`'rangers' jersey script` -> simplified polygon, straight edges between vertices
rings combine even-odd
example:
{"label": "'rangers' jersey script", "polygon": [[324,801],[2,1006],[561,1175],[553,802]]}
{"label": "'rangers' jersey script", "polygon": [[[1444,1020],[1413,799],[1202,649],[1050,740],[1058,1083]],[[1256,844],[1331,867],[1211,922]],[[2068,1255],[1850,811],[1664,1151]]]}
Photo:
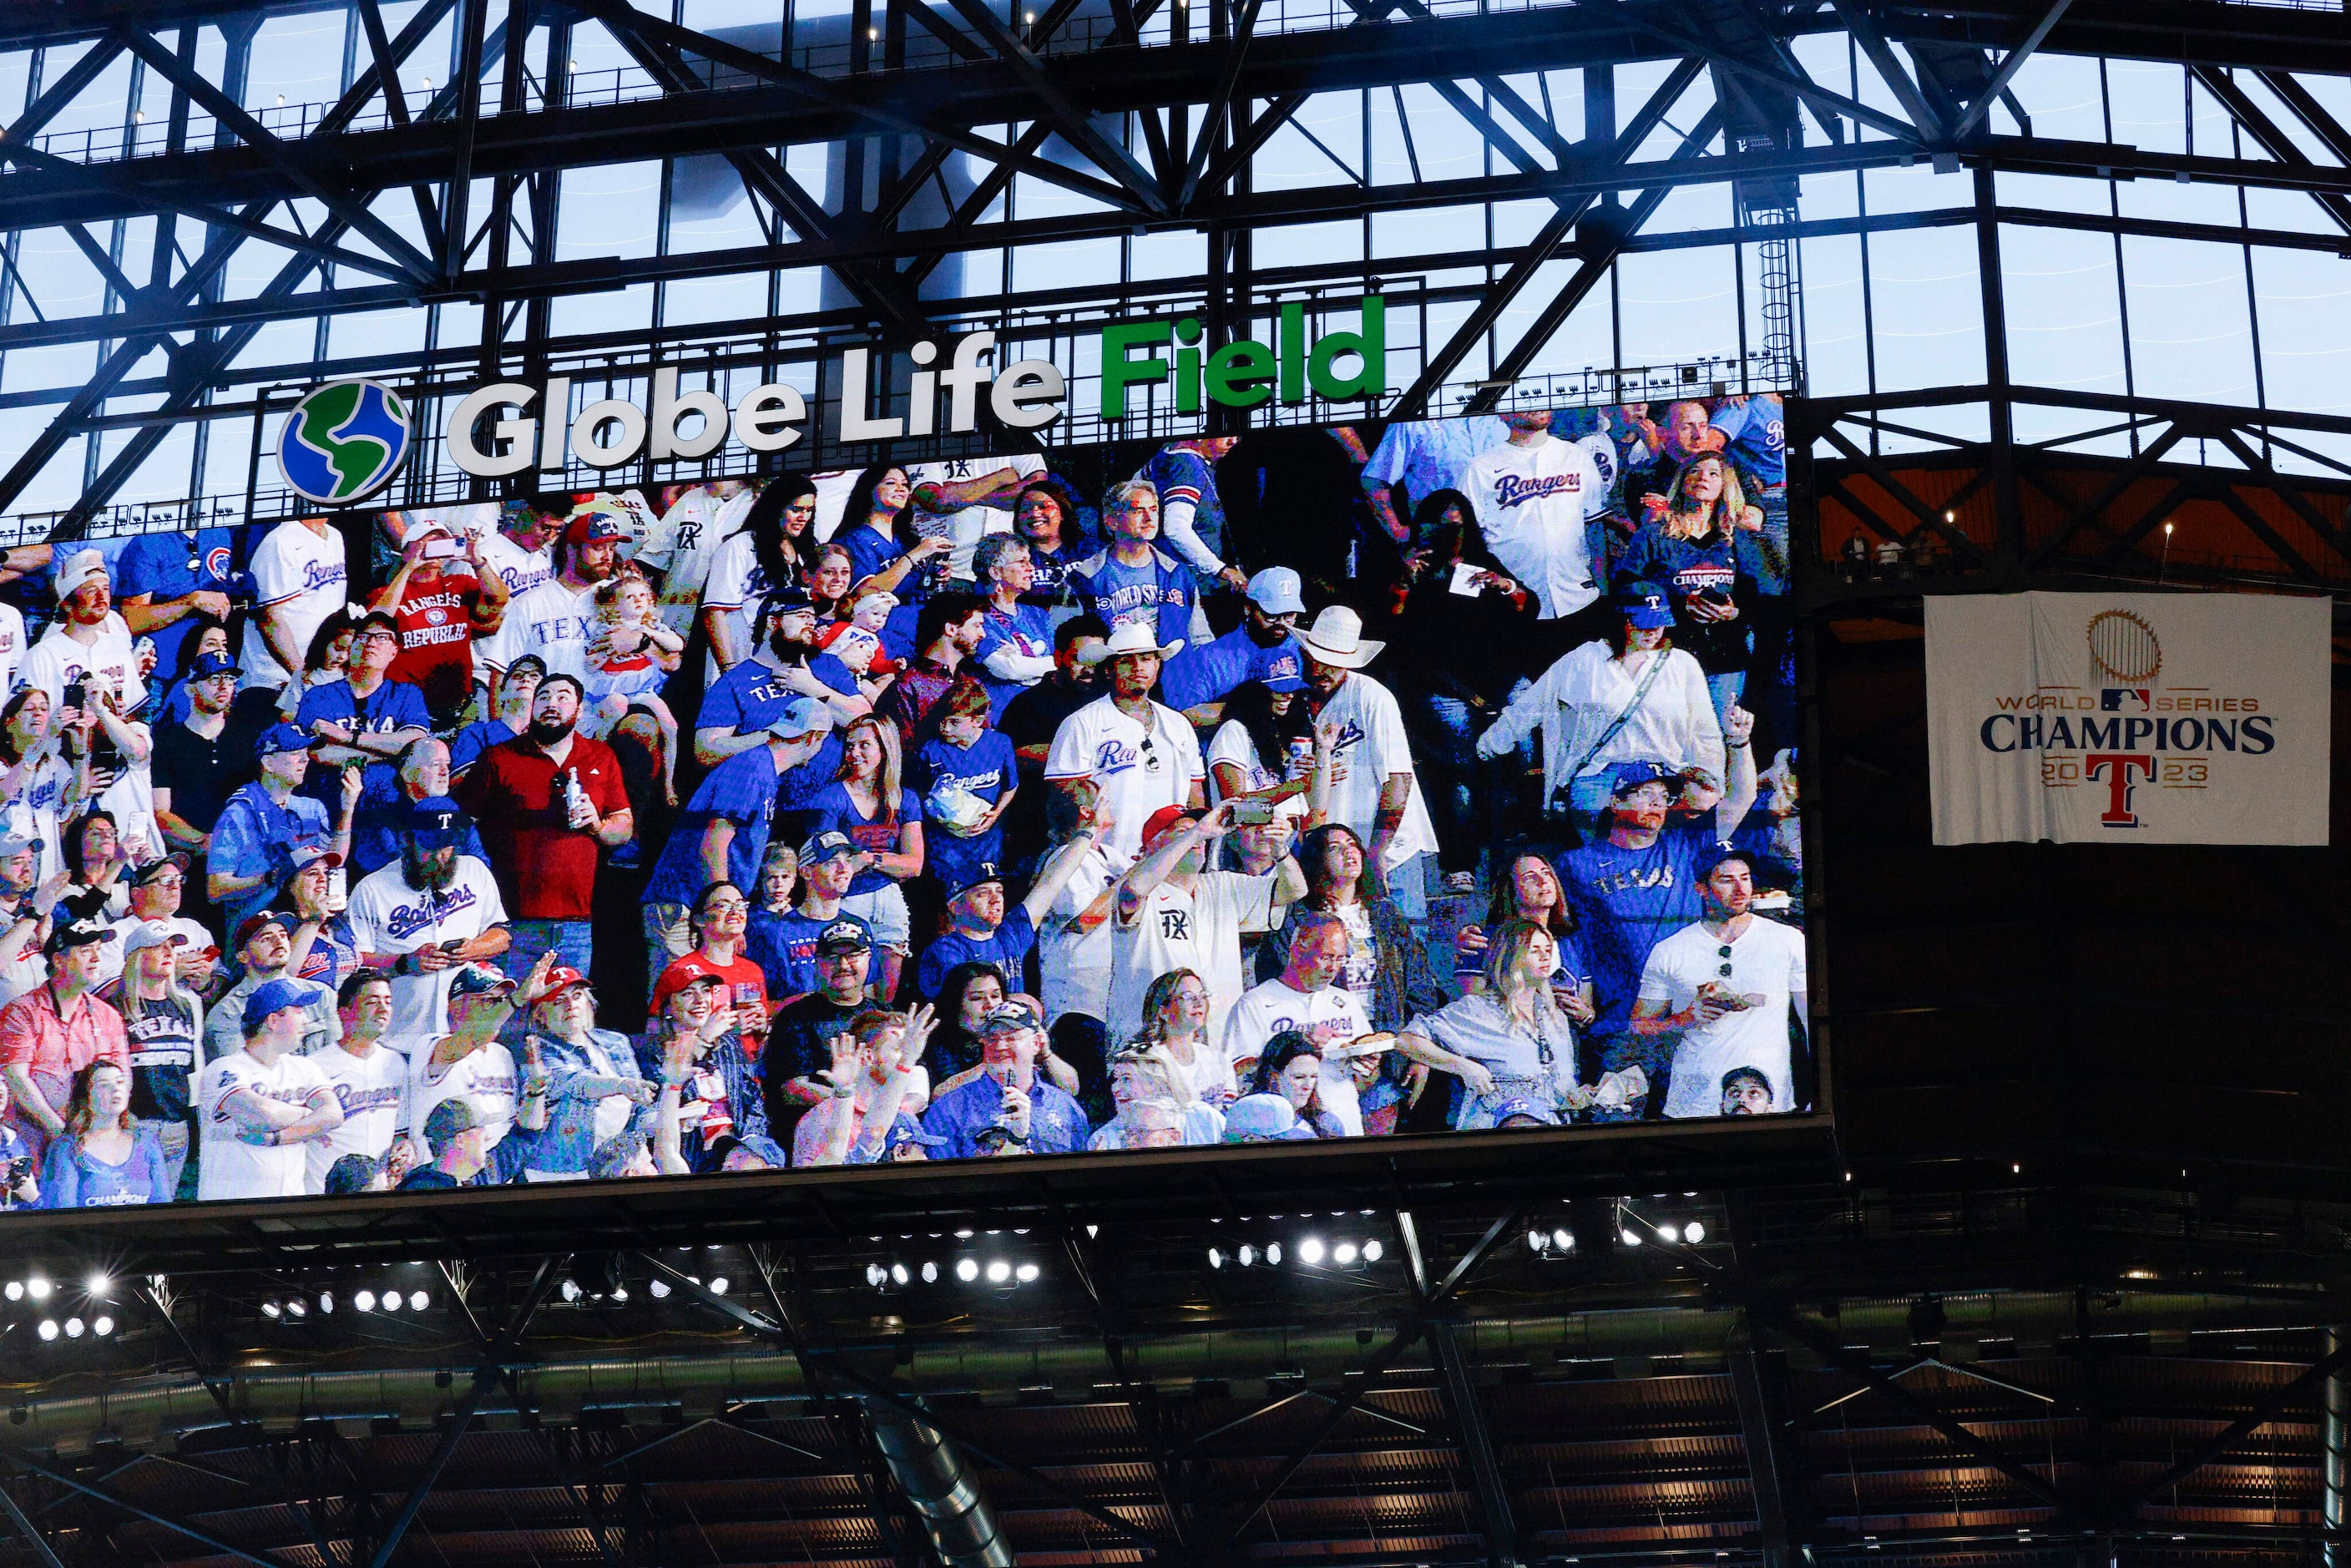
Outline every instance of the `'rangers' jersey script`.
{"label": "'rangers' jersey script", "polygon": [[[348,915],[360,952],[396,956],[474,937],[508,919],[494,877],[483,861],[460,854],[450,887],[438,893],[410,887],[402,862],[397,860],[362,879],[351,892]],[[393,1013],[385,1039],[405,1044],[447,1033],[446,1001],[454,969],[393,977],[391,982]]]}
{"label": "'rangers' jersey script", "polygon": [[1599,597],[1584,523],[1605,509],[1605,490],[1587,452],[1581,445],[1548,436],[1527,447],[1507,444],[1480,453],[1465,470],[1465,485],[1489,549],[1510,573],[1538,594],[1542,620],[1572,615]]}
{"label": "'rangers' jersey script", "polygon": [[288,1106],[304,1106],[328,1081],[313,1059],[289,1054],[268,1065],[240,1050],[209,1063],[199,1072],[196,1100],[200,1128],[198,1197],[202,1199],[256,1198],[299,1196],[306,1192],[307,1155],[302,1144],[271,1146],[244,1144],[237,1137],[239,1124],[226,1107],[229,1099],[242,1090]]}

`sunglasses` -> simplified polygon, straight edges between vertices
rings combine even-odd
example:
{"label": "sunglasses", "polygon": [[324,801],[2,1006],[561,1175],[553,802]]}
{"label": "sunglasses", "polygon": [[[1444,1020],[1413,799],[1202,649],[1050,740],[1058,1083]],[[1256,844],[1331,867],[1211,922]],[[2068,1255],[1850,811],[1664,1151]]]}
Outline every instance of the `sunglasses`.
{"label": "sunglasses", "polygon": [[1728,945],[1723,945],[1718,947],[1718,956],[1721,961],[1719,967],[1719,975],[1725,977],[1730,977],[1733,973],[1732,967],[1729,961],[1732,956],[1732,948]]}

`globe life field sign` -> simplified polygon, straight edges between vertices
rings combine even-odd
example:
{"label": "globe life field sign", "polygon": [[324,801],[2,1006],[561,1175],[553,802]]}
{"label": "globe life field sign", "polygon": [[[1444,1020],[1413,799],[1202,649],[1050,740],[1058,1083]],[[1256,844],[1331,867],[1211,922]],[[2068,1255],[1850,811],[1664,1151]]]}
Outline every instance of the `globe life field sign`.
{"label": "globe life field sign", "polygon": [[412,436],[412,417],[406,403],[389,389],[371,381],[346,381],[326,384],[308,392],[287,414],[278,444],[279,467],[288,486],[309,501],[340,506],[357,501],[389,482],[407,455]]}

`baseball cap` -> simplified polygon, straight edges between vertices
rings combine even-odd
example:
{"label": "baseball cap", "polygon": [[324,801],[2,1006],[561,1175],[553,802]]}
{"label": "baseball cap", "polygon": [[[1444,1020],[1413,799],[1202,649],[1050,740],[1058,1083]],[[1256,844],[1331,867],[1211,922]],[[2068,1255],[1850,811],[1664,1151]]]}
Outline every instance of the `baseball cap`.
{"label": "baseball cap", "polygon": [[1664,592],[1660,591],[1634,589],[1617,593],[1614,603],[1625,621],[1635,629],[1656,630],[1670,628],[1674,623],[1673,611]]}
{"label": "baseball cap", "polygon": [[1308,1140],[1315,1136],[1311,1130],[1300,1124],[1294,1108],[1280,1094],[1257,1093],[1238,1098],[1228,1110],[1223,1135],[1225,1143],[1243,1143]]}
{"label": "baseball cap", "polygon": [[705,1151],[709,1165],[723,1170],[734,1155],[739,1153],[755,1158],[768,1169],[783,1169],[789,1164],[789,1158],[772,1139],[757,1134],[726,1134],[712,1142]]}
{"label": "baseball cap", "polygon": [[983,861],[966,867],[947,883],[946,895],[950,903],[978,887],[988,883],[1004,884],[1005,879],[994,862]]}
{"label": "baseball cap", "polygon": [[108,574],[103,555],[94,548],[71,553],[54,573],[54,586],[57,601],[62,604],[91,580],[105,580]]}
{"label": "baseball cap", "polygon": [[291,723],[280,722],[271,726],[261,734],[256,743],[256,754],[258,758],[290,751],[307,751],[310,746],[309,737]]}
{"label": "baseball cap", "polygon": [[286,1009],[308,1007],[321,994],[318,988],[281,977],[267,980],[249,993],[244,1003],[242,1019],[244,1032],[251,1036],[270,1015]]}
{"label": "baseball cap", "polygon": [[1560,1125],[1559,1118],[1553,1110],[1531,1099],[1519,1097],[1504,1101],[1495,1113],[1493,1124],[1497,1129],[1504,1128],[1513,1118],[1530,1119],[1545,1125]]}
{"label": "baseball cap", "polygon": [[525,653],[511,660],[506,666],[506,674],[510,677],[527,665],[543,679],[548,672],[545,661],[537,653]]}
{"label": "baseball cap", "polygon": [[424,1124],[424,1137],[435,1153],[460,1134],[482,1125],[481,1120],[469,1099],[460,1095],[441,1101],[429,1112]]}
{"label": "baseball cap", "polygon": [[768,591],[762,601],[760,612],[762,618],[790,612],[813,609],[813,600],[805,589],[798,584],[787,584]]}
{"label": "baseball cap", "polygon": [[463,997],[494,994],[512,995],[517,984],[495,967],[468,962],[454,970],[448,994],[452,1000]]}
{"label": "baseball cap", "polygon": [[224,653],[204,653],[197,655],[191,664],[188,680],[204,680],[223,674],[237,674],[241,673],[237,663]]}
{"label": "baseball cap", "polygon": [[45,841],[37,837],[17,832],[9,832],[0,836],[0,859],[6,859],[29,851],[37,852],[43,848]]}
{"label": "baseball cap", "polygon": [[1654,782],[1667,784],[1669,788],[1679,785],[1680,774],[1661,762],[1652,759],[1634,759],[1612,765],[1608,774],[1610,794],[1613,799],[1646,784]]}
{"label": "baseball cap", "polygon": [[551,998],[571,986],[590,984],[588,977],[575,967],[559,965],[552,967],[545,977],[538,999],[543,1001]]}
{"label": "baseball cap", "polygon": [[[183,853],[174,852],[143,862],[135,867],[132,873],[132,885],[144,885],[152,881],[167,869],[176,869],[185,875],[191,868],[191,858]],[[0,859],[15,852],[7,847],[7,841],[0,841]]]}
{"label": "baseball cap", "polygon": [[575,510],[568,521],[563,536],[565,542],[574,545],[625,539],[630,537],[619,516],[615,515],[611,503],[600,498],[584,504]]}
{"label": "baseball cap", "polygon": [[817,951],[820,956],[836,956],[848,953],[871,950],[872,944],[869,928],[861,921],[852,918],[841,918],[828,924],[818,936]]}
{"label": "baseball cap", "polygon": [[43,953],[52,956],[68,947],[86,945],[108,939],[115,935],[111,928],[90,920],[78,919],[58,924],[53,930],[44,945]]}
{"label": "baseball cap", "polygon": [[1747,867],[1751,877],[1755,870],[1755,856],[1728,841],[1711,845],[1698,859],[1695,870],[1696,881],[1702,885],[1717,868],[1727,862],[1737,861]]}
{"label": "baseball cap", "polygon": [[133,925],[123,937],[123,948],[125,957],[151,947],[185,946],[188,940],[185,935],[162,921],[148,920]]}
{"label": "baseball cap", "polygon": [[295,922],[293,915],[278,911],[262,911],[247,917],[239,924],[235,931],[232,950],[241,950],[259,931],[273,925],[290,933]]}
{"label": "baseball cap", "polygon": [[1160,807],[1145,821],[1140,841],[1146,852],[1165,835],[1189,821],[1198,820],[1204,813],[1182,805],[1171,805]]}
{"label": "baseball cap", "polygon": [[1249,580],[1246,596],[1268,615],[1302,614],[1305,608],[1302,598],[1302,584],[1299,572],[1287,567],[1274,566],[1261,570]]}
{"label": "baseball cap", "polygon": [[836,830],[825,830],[813,834],[803,844],[799,856],[800,864],[804,869],[838,856],[854,854],[857,847],[847,835]]}
{"label": "baseball cap", "polygon": [[323,860],[330,870],[344,863],[340,854],[318,841],[306,841],[293,845],[288,852],[293,866],[298,871]]}
{"label": "baseball cap", "polygon": [[670,963],[655,981],[651,1006],[657,1011],[678,992],[698,984],[724,985],[724,977],[711,971],[696,954],[690,953]]}
{"label": "baseball cap", "polygon": [[789,740],[831,730],[833,727],[833,716],[825,702],[812,696],[801,695],[791,699],[767,726],[768,733],[779,738]]}
{"label": "baseball cap", "polygon": [[453,798],[444,797],[428,797],[414,802],[410,808],[406,828],[413,834],[460,834],[474,824]]}
{"label": "baseball cap", "polygon": [[1001,1030],[1035,1029],[1040,1026],[1037,1016],[1025,1008],[1008,1003],[991,1010],[982,1021],[978,1033],[983,1037]]}
{"label": "baseball cap", "polygon": [[945,1137],[930,1134],[913,1117],[902,1113],[893,1124],[884,1136],[884,1153],[892,1155],[904,1146],[915,1145],[929,1151],[946,1146],[948,1141]]}

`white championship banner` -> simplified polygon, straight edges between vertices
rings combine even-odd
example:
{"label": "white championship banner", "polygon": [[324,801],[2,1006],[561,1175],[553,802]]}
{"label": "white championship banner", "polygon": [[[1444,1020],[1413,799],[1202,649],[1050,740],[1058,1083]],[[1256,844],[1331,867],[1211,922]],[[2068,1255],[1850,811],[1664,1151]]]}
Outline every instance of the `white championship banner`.
{"label": "white championship banner", "polygon": [[1924,604],[1933,836],[1938,845],[1998,841],[2325,845],[2328,841],[2332,603],[2328,599],[2222,594],[2040,594],[1929,596]]}

